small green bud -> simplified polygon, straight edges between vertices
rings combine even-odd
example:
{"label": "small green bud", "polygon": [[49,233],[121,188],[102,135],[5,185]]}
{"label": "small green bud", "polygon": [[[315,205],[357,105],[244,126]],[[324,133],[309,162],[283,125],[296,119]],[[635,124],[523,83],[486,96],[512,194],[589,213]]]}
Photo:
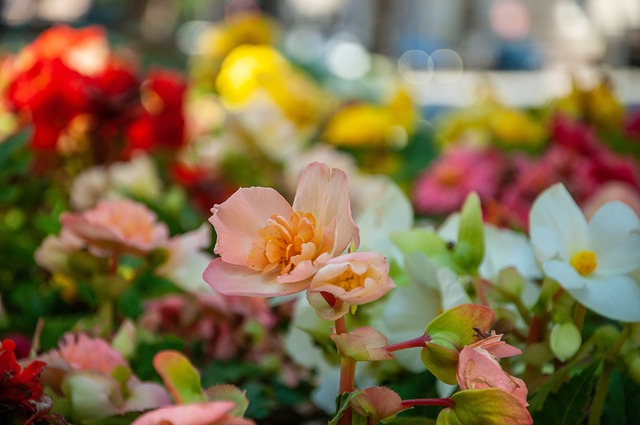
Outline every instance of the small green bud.
{"label": "small green bud", "polygon": [[620,334],[620,330],[613,325],[605,325],[596,329],[594,333],[594,339],[595,339],[597,348],[602,352],[608,352],[615,344]]}
{"label": "small green bud", "polygon": [[476,270],[484,258],[484,230],[481,205],[478,195],[474,192],[467,196],[461,212],[460,225],[458,233],[458,244],[455,249],[455,254],[456,261],[460,260],[459,265],[468,270]]}
{"label": "small green bud", "polygon": [[556,325],[552,328],[550,338],[550,347],[555,356],[561,361],[565,361],[574,355],[580,347],[582,343],[582,337],[580,331],[573,322],[565,322]]}
{"label": "small green bud", "polygon": [[498,294],[506,301],[510,301],[520,297],[524,289],[526,283],[524,278],[520,274],[515,267],[509,267],[500,271],[496,284]]}
{"label": "small green bud", "polygon": [[625,361],[629,375],[636,383],[640,384],[640,352],[636,351],[636,352],[631,353],[625,357]]}
{"label": "small green bud", "polygon": [[525,348],[523,352],[523,358],[526,363],[532,365],[537,366],[541,366],[546,363],[553,359],[554,355],[550,348],[548,344],[542,342],[533,344]]}

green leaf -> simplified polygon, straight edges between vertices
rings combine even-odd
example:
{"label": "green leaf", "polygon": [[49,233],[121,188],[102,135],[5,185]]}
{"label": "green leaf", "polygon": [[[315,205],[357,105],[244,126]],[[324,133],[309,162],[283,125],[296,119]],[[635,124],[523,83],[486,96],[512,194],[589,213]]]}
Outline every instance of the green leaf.
{"label": "green leaf", "polygon": [[336,399],[337,410],[335,415],[328,423],[328,425],[337,425],[340,419],[344,413],[346,409],[350,406],[350,402],[357,396],[364,392],[361,390],[356,390],[352,392],[346,392],[338,395]]}
{"label": "green leaf", "polygon": [[177,403],[185,404],[189,403],[206,401],[202,391],[200,377],[199,373],[191,363],[188,358],[179,352],[171,350],[165,350],[155,355],[153,361],[153,365],[162,378],[165,384],[170,391]]}
{"label": "green leaf", "polygon": [[587,414],[587,410],[591,399],[591,394],[596,382],[597,372],[599,366],[599,362],[594,362],[593,364],[565,383],[554,393],[552,397],[547,397],[545,402],[541,410],[534,412],[533,416],[536,423],[541,423],[557,425],[577,425],[581,424]]}
{"label": "green leaf", "polygon": [[430,336],[431,340],[421,352],[422,360],[428,370],[445,383],[453,385],[457,383],[456,375],[458,354],[463,347],[474,342],[475,328],[486,331],[495,315],[490,308],[481,305],[471,304],[462,304],[446,311],[434,319],[427,325],[426,334]]}
{"label": "green leaf", "polygon": [[396,418],[393,423],[393,425],[435,425],[436,421],[432,419],[413,417],[404,417],[400,418]]}
{"label": "green leaf", "polygon": [[[442,410],[437,419],[436,424],[441,425],[528,425],[532,424],[531,417],[527,409],[513,396],[500,388],[488,388],[476,390],[466,390],[455,393],[451,398],[454,406]],[[545,421],[540,423],[549,423]]]}
{"label": "green leaf", "polygon": [[26,143],[31,133],[27,131],[23,131],[14,135],[10,137],[6,140],[0,143],[0,170],[4,168],[4,165],[7,160],[12,154],[13,152]]}
{"label": "green leaf", "polygon": [[413,252],[421,252],[429,256],[440,254],[447,252],[447,243],[436,233],[432,231],[424,229],[413,229],[404,231],[396,232],[391,235],[391,239],[398,248],[405,254]]}
{"label": "green leaf", "polygon": [[235,404],[235,408],[229,412],[230,415],[238,417],[243,417],[249,404],[249,401],[246,396],[246,392],[233,385],[227,384],[223,384],[206,389],[205,394],[208,401],[230,401]]}

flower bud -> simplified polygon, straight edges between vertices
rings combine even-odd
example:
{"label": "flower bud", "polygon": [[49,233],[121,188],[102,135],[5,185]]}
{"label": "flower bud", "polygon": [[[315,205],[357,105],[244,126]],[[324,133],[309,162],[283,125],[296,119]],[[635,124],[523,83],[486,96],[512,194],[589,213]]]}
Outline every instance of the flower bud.
{"label": "flower bud", "polygon": [[574,355],[580,347],[582,343],[582,337],[580,331],[573,322],[563,322],[565,323],[557,324],[552,328],[550,338],[550,347],[555,356],[561,361],[565,361]]}

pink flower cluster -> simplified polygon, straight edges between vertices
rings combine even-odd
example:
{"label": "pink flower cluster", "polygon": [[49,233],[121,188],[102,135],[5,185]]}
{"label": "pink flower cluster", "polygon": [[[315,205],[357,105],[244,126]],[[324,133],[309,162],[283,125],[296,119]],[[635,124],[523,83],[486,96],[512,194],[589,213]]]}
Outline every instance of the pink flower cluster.
{"label": "pink flower cluster", "polygon": [[640,174],[637,161],[630,157],[624,157],[613,152],[599,140],[590,128],[558,115],[552,122],[552,138],[550,146],[539,157],[519,152],[507,154],[497,150],[475,149],[464,147],[453,147],[447,151],[419,176],[414,187],[414,204],[418,213],[428,215],[444,215],[458,210],[467,194],[473,191],[477,192],[487,209],[487,219],[498,224],[508,224],[526,228],[528,213],[534,199],[546,188],[555,183],[562,182],[581,205],[585,206],[602,196],[610,197],[612,190],[616,193],[622,192],[622,200],[634,206],[640,204]]}
{"label": "pink flower cluster", "polygon": [[[250,297],[228,296],[213,292],[209,294],[171,294],[145,303],[145,312],[139,320],[140,325],[151,332],[176,335],[190,341],[203,343],[206,358],[214,360],[226,360],[242,356],[251,361],[257,361],[261,356],[277,348],[276,336],[272,331],[278,319],[274,312],[269,307],[264,299]],[[251,335],[247,332],[248,326],[253,322],[257,323],[264,334],[255,345],[250,341]],[[246,353],[247,347],[251,347],[250,351]]]}

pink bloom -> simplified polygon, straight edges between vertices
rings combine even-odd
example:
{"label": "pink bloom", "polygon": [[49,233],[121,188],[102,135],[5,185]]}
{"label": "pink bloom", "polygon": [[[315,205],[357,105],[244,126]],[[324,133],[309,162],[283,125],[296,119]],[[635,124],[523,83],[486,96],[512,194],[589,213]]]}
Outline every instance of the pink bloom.
{"label": "pink bloom", "polygon": [[[527,400],[527,388],[525,383],[521,379],[511,376],[503,370],[498,362],[497,357],[488,350],[478,346],[474,347],[470,346],[465,346],[459,355],[457,374],[457,380],[461,390],[470,390],[490,388],[499,388],[514,396],[524,408],[528,405]],[[492,347],[504,351],[510,346],[502,347]],[[492,345],[496,342],[491,342],[486,344]]]}
{"label": "pink bloom", "polygon": [[246,419],[234,417],[228,414],[234,407],[234,403],[227,401],[215,401],[215,402],[178,405],[161,408],[144,414],[134,421],[131,425],[256,425],[253,421]]}
{"label": "pink bloom", "polygon": [[419,176],[416,182],[414,190],[414,203],[418,212],[425,214],[447,214],[457,210],[461,207],[464,200],[469,193],[475,191],[483,201],[495,196],[500,182],[503,165],[503,160],[499,153],[492,151],[481,151],[473,149],[459,147],[448,151]]}
{"label": "pink bloom", "polygon": [[300,179],[292,206],[274,189],[261,187],[241,188],[223,203],[214,205],[210,220],[218,234],[214,252],[221,256],[210,263],[203,275],[204,280],[216,290],[224,294],[267,297],[291,294],[308,288],[311,278],[324,263],[344,252],[350,243],[359,244],[359,231],[353,220],[348,195],[346,174],[339,169],[331,169],[324,164],[314,163],[308,166]]}
{"label": "pink bloom", "polygon": [[624,203],[633,209],[636,214],[640,217],[640,191],[628,184],[620,181],[612,181],[602,185],[596,192],[592,194],[582,206],[586,216],[589,220],[600,207],[610,202],[619,201]]}
{"label": "pink bloom", "polygon": [[[59,345],[59,349],[46,356],[47,362],[54,366],[60,366],[66,370],[84,370],[100,372],[105,375],[109,375],[117,366],[127,366],[126,361],[120,353],[103,340],[90,338],[85,334],[78,334],[66,333]],[[61,359],[64,363],[60,364],[56,359]]]}
{"label": "pink bloom", "polygon": [[94,255],[106,257],[122,251],[138,254],[148,252],[156,248],[165,246],[168,240],[168,228],[162,223],[157,223],[155,214],[140,203],[127,199],[100,201],[95,208],[79,213],[63,213],[60,218],[63,228],[61,232],[61,238],[70,237],[80,239]]}
{"label": "pink bloom", "polygon": [[371,252],[359,252],[347,254],[331,259],[316,273],[311,282],[309,289],[309,293],[328,293],[340,300],[351,305],[357,305],[369,303],[381,297],[396,285],[389,276],[389,265],[385,258],[379,254]]}
{"label": "pink bloom", "polygon": [[501,342],[502,334],[497,334],[492,330],[490,336],[482,338],[475,342],[467,346],[476,349],[484,349],[497,358],[511,357],[512,356],[522,354],[521,350],[508,344],[504,341]]}

